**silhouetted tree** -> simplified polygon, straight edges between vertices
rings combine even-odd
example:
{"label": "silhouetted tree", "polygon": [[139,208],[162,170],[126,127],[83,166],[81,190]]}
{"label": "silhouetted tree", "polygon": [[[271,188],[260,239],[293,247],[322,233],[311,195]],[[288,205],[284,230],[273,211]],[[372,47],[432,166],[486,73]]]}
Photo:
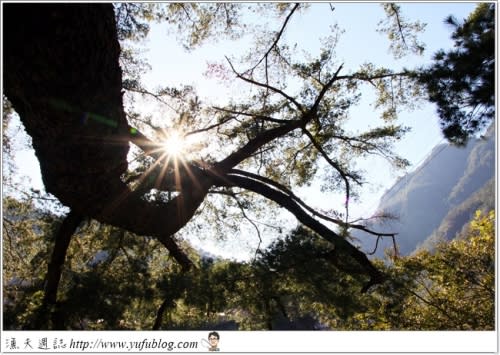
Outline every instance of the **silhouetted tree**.
{"label": "silhouetted tree", "polygon": [[455,48],[449,51],[441,50],[434,55],[434,64],[419,74],[419,80],[426,86],[430,101],[436,103],[444,136],[451,142],[458,145],[465,145],[469,137],[485,129],[494,117],[495,113],[495,3],[483,3],[478,5],[474,12],[462,23],[450,16],[445,21],[455,29],[451,37],[455,42]]}

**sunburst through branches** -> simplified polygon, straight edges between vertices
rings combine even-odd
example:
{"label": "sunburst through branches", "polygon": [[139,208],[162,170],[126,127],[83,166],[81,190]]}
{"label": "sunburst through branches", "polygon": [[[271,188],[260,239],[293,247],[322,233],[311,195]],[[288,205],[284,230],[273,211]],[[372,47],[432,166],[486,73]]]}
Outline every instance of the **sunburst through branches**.
{"label": "sunburst through branches", "polygon": [[176,130],[172,130],[165,134],[161,143],[161,149],[165,152],[167,156],[173,159],[183,159],[187,152],[189,148],[189,144],[188,140],[180,131]]}

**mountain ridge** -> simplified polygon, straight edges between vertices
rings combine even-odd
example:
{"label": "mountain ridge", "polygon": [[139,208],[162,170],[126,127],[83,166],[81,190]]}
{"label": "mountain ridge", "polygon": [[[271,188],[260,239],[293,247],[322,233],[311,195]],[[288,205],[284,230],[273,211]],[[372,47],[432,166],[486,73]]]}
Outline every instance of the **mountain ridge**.
{"label": "mountain ridge", "polygon": [[[448,144],[440,144],[434,147],[421,165],[396,181],[380,198],[376,215],[386,214],[397,217],[395,220],[373,221],[367,223],[367,227],[382,233],[397,233],[398,252],[402,255],[408,255],[420,247],[430,248],[437,240],[450,239],[469,221],[476,209],[495,209],[495,129],[492,125],[483,137],[471,140],[465,147],[458,147]],[[375,246],[375,239],[357,230],[352,235],[360,241],[360,246],[363,251],[372,252]],[[384,249],[393,247],[391,238],[382,238],[373,256],[384,257]]]}

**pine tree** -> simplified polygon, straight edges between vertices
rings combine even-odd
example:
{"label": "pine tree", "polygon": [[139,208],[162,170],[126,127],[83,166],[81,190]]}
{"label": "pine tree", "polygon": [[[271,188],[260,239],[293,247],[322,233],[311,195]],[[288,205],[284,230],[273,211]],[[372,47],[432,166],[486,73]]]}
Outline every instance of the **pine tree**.
{"label": "pine tree", "polygon": [[455,41],[455,48],[449,51],[441,50],[434,55],[434,64],[419,74],[419,80],[426,86],[430,102],[436,103],[442,129],[444,136],[452,143],[458,145],[465,145],[469,137],[485,129],[494,118],[495,110],[495,52],[495,3],[481,3],[462,24],[451,16],[446,19],[446,23],[455,28],[451,38]]}

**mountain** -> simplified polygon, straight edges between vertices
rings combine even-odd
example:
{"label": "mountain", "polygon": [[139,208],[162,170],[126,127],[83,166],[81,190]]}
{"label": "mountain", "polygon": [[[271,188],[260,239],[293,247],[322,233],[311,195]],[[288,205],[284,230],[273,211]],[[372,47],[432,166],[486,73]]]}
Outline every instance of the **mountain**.
{"label": "mountain", "polygon": [[[378,232],[397,233],[396,240],[400,255],[409,255],[418,247],[432,248],[433,243],[441,239],[452,239],[472,217],[476,209],[490,210],[495,208],[495,129],[492,125],[482,138],[473,140],[465,147],[460,148],[446,144],[437,145],[422,164],[413,171],[400,178],[381,198],[377,210],[377,214],[391,214],[397,219],[369,222],[368,227]],[[373,252],[378,238],[359,231],[353,235],[360,240],[362,251]],[[383,257],[385,248],[394,248],[391,238],[383,237],[379,241],[375,256]]]}

